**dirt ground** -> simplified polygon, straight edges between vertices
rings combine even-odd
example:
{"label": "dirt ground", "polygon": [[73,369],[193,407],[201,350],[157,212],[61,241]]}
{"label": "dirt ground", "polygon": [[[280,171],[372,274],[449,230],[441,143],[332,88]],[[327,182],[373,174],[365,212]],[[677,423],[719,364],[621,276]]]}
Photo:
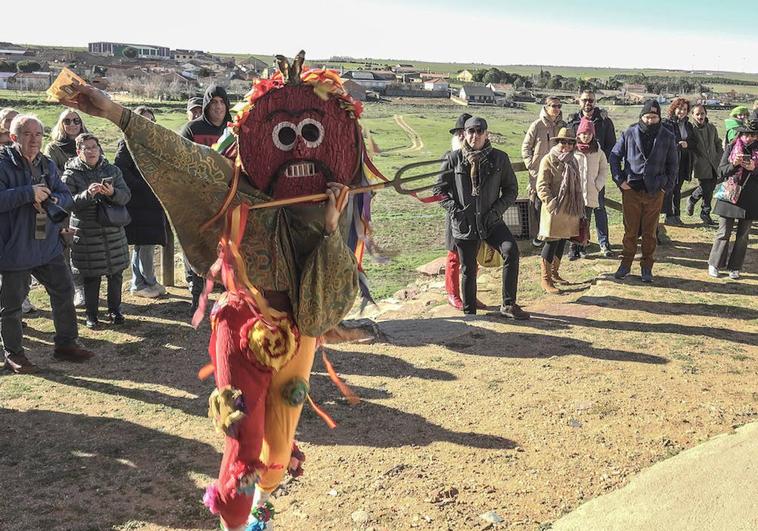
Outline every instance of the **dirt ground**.
{"label": "dirt ground", "polygon": [[[444,303],[441,277],[427,277],[365,314],[375,321],[378,338],[374,343],[343,343],[327,347],[332,364],[363,401],[351,408],[331,383],[318,360],[312,378],[312,397],[339,423],[332,431],[309,408],[304,411],[297,436],[307,457],[304,476],[284,485],[275,498],[277,529],[484,529],[496,526],[509,529],[546,529],[553,520],[590,498],[618,488],[639,470],[708,438],[758,418],[758,282],[754,238],[742,280],[710,279],[704,269],[713,230],[688,227],[668,231],[673,241],[660,249],[654,285],[641,284],[636,270],[622,283],[610,278],[618,260],[591,258],[565,264],[565,277],[575,280],[565,295],[539,296],[536,255],[523,257],[520,283],[532,321],[508,322],[486,312],[466,319]],[[50,357],[51,334],[43,293],[35,289],[32,299],[44,309],[26,327],[30,358],[45,368],[38,376],[0,376],[0,530],[62,529],[213,529],[217,522],[201,504],[202,491],[218,470],[221,442],[205,415],[212,383],[198,381],[194,373],[206,362],[207,322],[197,332],[188,325],[186,289],[175,288],[170,297],[150,304],[125,296],[126,327],[81,334],[99,356],[92,364],[59,364]],[[480,272],[480,297],[494,309],[499,295],[499,269]]]}

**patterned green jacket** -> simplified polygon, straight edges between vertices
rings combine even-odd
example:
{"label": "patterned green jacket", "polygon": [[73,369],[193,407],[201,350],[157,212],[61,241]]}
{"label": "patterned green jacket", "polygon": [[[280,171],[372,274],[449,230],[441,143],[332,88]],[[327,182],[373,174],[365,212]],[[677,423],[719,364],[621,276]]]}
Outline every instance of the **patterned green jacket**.
{"label": "patterned green jacket", "polygon": [[[343,213],[338,231],[329,237],[323,237],[324,207],[316,203],[296,206],[250,210],[241,249],[250,281],[260,290],[283,292],[289,297],[295,321],[303,335],[319,336],[339,323],[351,308],[358,290],[358,276],[356,260],[341,235],[347,233],[347,214]],[[232,162],[208,147],[196,144],[126,109],[119,124],[135,162],[166,210],[185,254],[196,271],[206,273],[217,257],[217,249],[224,223],[223,218],[205,232],[198,228],[219,210],[228,191],[233,172]],[[243,177],[230,209],[244,202],[251,204],[269,201],[269,197],[246,183]]]}

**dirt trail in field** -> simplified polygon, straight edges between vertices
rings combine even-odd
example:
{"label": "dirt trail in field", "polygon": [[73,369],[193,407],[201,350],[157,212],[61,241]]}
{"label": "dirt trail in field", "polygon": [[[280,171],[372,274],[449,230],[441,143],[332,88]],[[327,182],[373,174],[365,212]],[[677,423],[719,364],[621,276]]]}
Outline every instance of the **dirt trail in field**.
{"label": "dirt trail in field", "polygon": [[382,150],[383,153],[389,153],[398,151],[407,152],[407,153],[421,151],[424,147],[424,142],[418,133],[407,123],[402,115],[394,115],[393,118],[395,122],[407,135],[411,143],[411,145],[407,147],[403,146],[395,147]]}
{"label": "dirt trail in field", "polygon": [[[297,435],[307,456],[304,476],[285,484],[275,497],[277,529],[434,529],[487,529],[496,524],[506,529],[541,529],[586,500],[621,487],[640,470],[710,437],[758,419],[758,279],[754,244],[741,281],[707,278],[704,264],[713,230],[679,228],[669,231],[674,241],[661,250],[654,285],[643,285],[634,274],[622,283],[610,278],[618,260],[593,257],[564,265],[562,273],[574,282],[563,295],[543,296],[537,291],[537,256],[522,256],[520,294],[533,319],[525,322],[504,321],[494,314],[500,291],[498,269],[480,271],[480,296],[491,309],[468,319],[445,304],[442,277],[425,277],[368,312],[378,337],[373,343],[344,343],[327,346],[332,364],[362,400],[351,408],[332,384],[320,360],[316,362],[311,382],[313,398],[339,423],[332,431],[310,409],[305,410]],[[38,376],[0,376],[0,484],[6,494],[0,501],[0,523],[14,521],[8,529],[212,529],[216,522],[199,503],[204,487],[217,471],[221,442],[205,416],[211,382],[198,382],[194,373],[206,362],[207,322],[197,332],[188,326],[186,290],[175,288],[170,298],[151,304],[125,295],[126,328],[82,333],[85,343],[99,351],[97,362],[72,367],[49,359],[50,321],[37,317],[28,320],[29,356],[48,369]],[[33,290],[33,301],[47,310],[40,290]]]}

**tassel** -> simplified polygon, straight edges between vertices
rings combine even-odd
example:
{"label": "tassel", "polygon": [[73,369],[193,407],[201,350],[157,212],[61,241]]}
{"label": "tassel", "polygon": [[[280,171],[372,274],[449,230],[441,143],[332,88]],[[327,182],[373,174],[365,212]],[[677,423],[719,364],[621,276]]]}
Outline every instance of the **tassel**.
{"label": "tassel", "polygon": [[197,375],[199,380],[203,381],[212,375],[215,371],[213,364],[209,363],[203,367],[199,370]]}
{"label": "tassel", "polygon": [[324,411],[320,407],[315,404],[310,395],[308,395],[308,400],[315,413],[321,417],[330,429],[334,429],[337,425],[335,421]]}
{"label": "tassel", "polygon": [[339,378],[331,363],[327,357],[325,349],[322,349],[322,359],[330,378],[335,385],[345,397],[350,405],[354,406],[360,402],[360,400],[356,394]]}

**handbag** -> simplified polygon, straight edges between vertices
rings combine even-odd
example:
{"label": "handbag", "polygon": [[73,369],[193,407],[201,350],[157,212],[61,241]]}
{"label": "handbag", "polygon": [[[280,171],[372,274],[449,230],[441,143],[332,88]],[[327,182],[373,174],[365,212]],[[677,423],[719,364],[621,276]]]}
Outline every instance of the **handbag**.
{"label": "handbag", "polygon": [[579,218],[579,232],[577,236],[570,238],[570,241],[578,244],[582,246],[586,246],[588,244],[590,236],[589,231],[589,225],[588,221],[586,217]]}
{"label": "handbag", "polygon": [[496,250],[486,242],[482,241],[479,246],[477,254],[477,263],[483,267],[498,267],[503,265],[503,259],[499,252]]}
{"label": "handbag", "polygon": [[746,185],[751,175],[747,175],[743,184],[739,184],[735,178],[731,176],[721,183],[719,184],[714,193],[714,198],[736,205],[743,189]]}
{"label": "handbag", "polygon": [[126,206],[113,204],[103,200],[98,200],[96,215],[97,222],[102,226],[107,227],[123,227],[127,225],[132,221]]}

